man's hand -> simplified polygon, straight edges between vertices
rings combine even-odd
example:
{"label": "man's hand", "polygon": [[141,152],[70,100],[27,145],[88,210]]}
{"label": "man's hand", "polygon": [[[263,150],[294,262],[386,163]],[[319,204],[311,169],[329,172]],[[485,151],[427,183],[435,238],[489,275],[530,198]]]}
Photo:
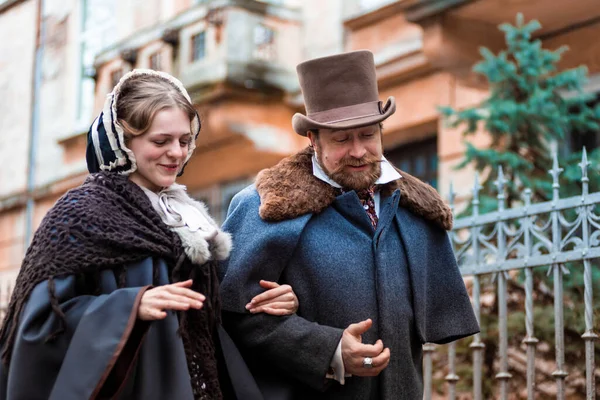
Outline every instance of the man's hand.
{"label": "man's hand", "polygon": [[[390,356],[390,352],[389,348],[384,348],[382,341],[378,339],[375,345],[363,344],[361,335],[370,329],[372,325],[372,320],[368,319],[361,322],[349,325],[344,331],[342,337],[342,357],[344,364],[345,372],[357,376],[376,376],[389,365]],[[362,365],[365,357],[372,357],[372,368],[367,368]]]}

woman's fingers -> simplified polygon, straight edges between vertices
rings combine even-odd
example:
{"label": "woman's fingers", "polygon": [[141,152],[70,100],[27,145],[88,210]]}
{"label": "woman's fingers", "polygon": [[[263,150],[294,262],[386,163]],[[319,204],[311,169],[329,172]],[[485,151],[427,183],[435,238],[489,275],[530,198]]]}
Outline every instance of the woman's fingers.
{"label": "woman's fingers", "polygon": [[246,309],[253,313],[258,313],[262,312],[274,315],[289,315],[295,313],[298,308],[298,300],[290,285],[279,285],[278,283],[269,281],[262,280],[258,283],[262,287],[268,290],[256,296],[246,305]]}
{"label": "woman's fingers", "polygon": [[188,280],[182,282],[156,287],[148,290],[143,294],[140,305],[138,309],[138,317],[143,320],[151,320],[164,319],[167,315],[166,310],[186,311],[191,308],[197,309],[201,309],[205,300],[205,296],[189,288],[192,284],[192,280]]}
{"label": "woman's fingers", "polygon": [[162,299],[156,298],[148,302],[149,306],[161,310],[169,310],[184,311],[190,309],[190,303],[186,301],[185,302],[181,302],[174,300]]}
{"label": "woman's fingers", "polygon": [[192,308],[200,309],[203,305],[203,302],[189,297],[174,294],[166,292],[161,299],[164,300],[173,301],[182,304],[187,304]]}
{"label": "woman's fingers", "polygon": [[203,307],[203,303],[193,301],[193,305],[190,300],[184,298],[182,299],[176,299],[158,298],[157,297],[148,299],[141,305],[138,311],[138,315],[142,320],[162,319],[167,316],[166,310],[185,311],[191,308],[200,309]]}
{"label": "woman's fingers", "polygon": [[285,294],[275,298],[264,301],[259,303],[253,304],[251,303],[247,309],[250,310],[259,307],[266,306],[270,306],[275,303],[285,303],[287,308],[297,308],[298,304],[297,299],[293,295],[289,294]]}
{"label": "woman's fingers", "polygon": [[283,316],[293,314],[293,312],[290,312],[289,309],[285,308],[274,308],[267,306],[265,306],[260,308],[260,310],[250,310],[251,313],[257,313],[262,312],[270,315],[279,316]]}
{"label": "woman's fingers", "polygon": [[272,299],[276,298],[285,293],[285,286],[280,286],[275,288],[269,289],[258,295],[253,298],[252,299],[249,304],[256,305],[263,303]]}
{"label": "woman's fingers", "polygon": [[292,308],[293,304],[290,302],[272,302],[274,303],[269,303],[261,306],[253,307],[248,310],[252,313],[267,312],[266,309],[273,310],[282,310],[286,312]]}
{"label": "woman's fingers", "polygon": [[167,314],[166,312],[161,310],[155,309],[150,309],[150,312],[154,319],[158,320],[166,318]]}
{"label": "woman's fingers", "polygon": [[179,287],[174,284],[170,284],[172,285],[166,285],[155,289],[159,289],[164,288],[165,291],[173,294],[191,298],[201,302],[205,301],[205,296],[191,289],[184,287]]}
{"label": "woman's fingers", "polygon": [[158,320],[166,318],[167,314],[166,312],[150,306],[144,305],[140,305],[138,312],[138,318],[142,320]]}
{"label": "woman's fingers", "polygon": [[280,286],[277,282],[262,280],[260,280],[259,283],[260,286],[266,289],[271,289],[276,288]]}
{"label": "woman's fingers", "polygon": [[165,285],[167,286],[186,287],[191,287],[193,283],[193,280],[191,279],[187,279],[189,280],[174,283],[170,285]]}
{"label": "woman's fingers", "polygon": [[268,290],[254,297],[248,304],[246,308],[254,307],[265,304],[269,302],[276,301],[287,300],[291,301],[296,299],[295,295],[292,290],[291,286],[287,285],[283,285]]}

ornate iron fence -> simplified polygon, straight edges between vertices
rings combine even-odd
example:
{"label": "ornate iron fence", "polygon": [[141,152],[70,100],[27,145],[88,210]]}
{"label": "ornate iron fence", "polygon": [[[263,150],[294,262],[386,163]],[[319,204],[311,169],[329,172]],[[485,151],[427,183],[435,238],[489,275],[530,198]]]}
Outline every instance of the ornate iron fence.
{"label": "ornate iron fence", "polygon": [[[472,301],[476,316],[481,321],[481,277],[492,275],[497,289],[498,325],[498,348],[495,397],[508,400],[512,375],[509,371],[508,353],[507,300],[507,282],[516,271],[524,270],[525,337],[522,343],[526,346],[526,373],[527,399],[536,398],[536,351],[538,340],[535,335],[536,322],[534,318],[534,267],[548,267],[548,275],[553,275],[554,313],[555,368],[552,374],[555,381],[555,392],[558,399],[566,399],[565,379],[568,375],[565,363],[563,280],[564,275],[569,273],[566,263],[570,266],[583,267],[585,322],[585,329],[581,336],[585,350],[585,384],[586,400],[596,399],[594,342],[599,337],[594,331],[592,266],[592,260],[600,258],[600,217],[597,213],[597,207],[600,203],[600,192],[589,194],[588,161],[585,149],[580,165],[582,190],[581,195],[561,199],[559,195],[559,175],[563,170],[559,166],[555,153],[553,167],[549,172],[553,180],[553,196],[551,201],[534,204],[530,203],[532,195],[530,189],[524,190],[522,207],[505,209],[504,189],[507,182],[500,167],[496,182],[498,205],[497,211],[479,215],[479,192],[481,188],[476,178],[473,190],[472,216],[457,219],[451,237],[461,272],[472,279]],[[470,350],[472,354],[472,397],[477,400],[482,399],[482,369],[485,346],[479,334],[471,338]],[[457,374],[456,342],[448,345],[448,373],[445,378],[449,400],[457,397],[457,383],[461,379]],[[424,347],[424,399],[432,399],[432,359],[437,347],[426,343]],[[453,208],[455,194],[451,188],[450,201]]]}

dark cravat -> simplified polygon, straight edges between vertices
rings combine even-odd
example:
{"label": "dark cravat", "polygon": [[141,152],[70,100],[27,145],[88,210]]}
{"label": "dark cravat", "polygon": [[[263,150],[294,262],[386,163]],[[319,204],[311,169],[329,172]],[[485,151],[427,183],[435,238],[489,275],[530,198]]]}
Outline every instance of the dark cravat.
{"label": "dark cravat", "polygon": [[375,187],[374,185],[369,188],[357,191],[356,192],[360,200],[362,205],[366,212],[374,229],[376,228],[378,221],[378,217],[376,213],[374,195],[375,191]]}

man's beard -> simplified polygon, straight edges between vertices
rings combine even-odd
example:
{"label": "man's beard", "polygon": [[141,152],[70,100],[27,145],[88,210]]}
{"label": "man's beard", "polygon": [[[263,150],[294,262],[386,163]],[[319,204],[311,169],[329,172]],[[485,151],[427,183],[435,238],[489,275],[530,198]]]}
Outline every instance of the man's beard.
{"label": "man's beard", "polygon": [[[339,161],[339,165],[332,171],[328,170],[321,161],[321,157],[317,153],[317,160],[324,172],[334,181],[340,185],[345,189],[355,190],[356,191],[369,188],[378,180],[381,174],[381,159],[368,154],[359,159],[350,156],[346,156]],[[344,167],[351,166],[362,166],[369,165],[369,169],[365,171],[347,172]]]}

